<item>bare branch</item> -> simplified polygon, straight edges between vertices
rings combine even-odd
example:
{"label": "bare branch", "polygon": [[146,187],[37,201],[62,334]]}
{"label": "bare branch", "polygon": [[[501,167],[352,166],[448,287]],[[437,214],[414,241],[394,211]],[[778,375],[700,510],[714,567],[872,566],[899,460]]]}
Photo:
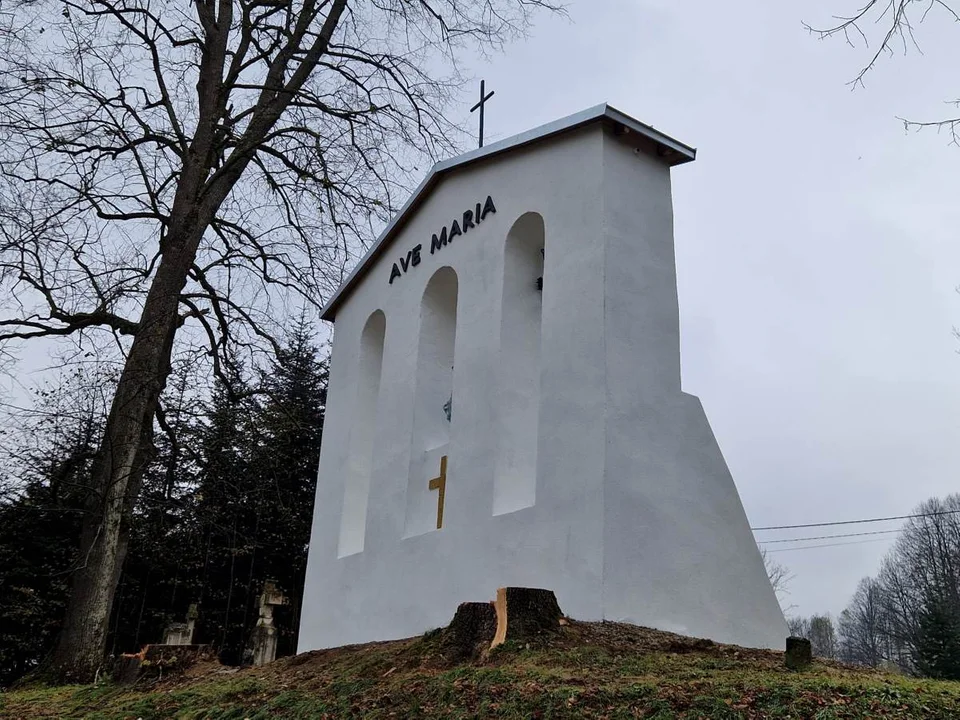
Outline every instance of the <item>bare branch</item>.
{"label": "bare branch", "polygon": [[[819,27],[804,23],[806,29],[821,39],[841,36],[852,48],[862,43],[864,47],[873,49],[866,62],[850,82],[853,87],[863,86],[866,75],[875,68],[882,55],[892,55],[896,52],[906,53],[910,49],[923,53],[915,33],[916,27],[938,12],[938,17],[955,23],[960,22],[960,14],[950,0],[926,0],[922,3],[915,0],[867,0],[866,4],[851,14],[843,16],[834,16],[834,23]],[[959,118],[922,122],[901,119],[906,129],[919,129],[933,127],[949,132],[952,142],[956,143]],[[879,29],[875,36],[873,28]]]}

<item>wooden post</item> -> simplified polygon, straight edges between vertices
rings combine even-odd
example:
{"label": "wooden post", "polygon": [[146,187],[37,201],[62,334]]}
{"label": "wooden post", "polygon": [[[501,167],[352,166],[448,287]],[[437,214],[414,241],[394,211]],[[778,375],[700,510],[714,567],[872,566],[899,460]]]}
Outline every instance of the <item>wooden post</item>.
{"label": "wooden post", "polygon": [[786,640],[785,664],[789,669],[798,670],[806,669],[812,662],[812,649],[811,642],[806,639],[798,637],[788,637]]}

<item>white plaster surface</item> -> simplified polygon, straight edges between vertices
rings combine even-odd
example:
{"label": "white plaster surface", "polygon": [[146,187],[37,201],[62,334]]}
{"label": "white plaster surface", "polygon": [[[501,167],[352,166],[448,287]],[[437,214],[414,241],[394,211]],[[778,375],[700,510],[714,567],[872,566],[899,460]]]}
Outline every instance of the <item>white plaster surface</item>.
{"label": "white plaster surface", "polygon": [[497,464],[494,486],[493,513],[498,515],[533,506],[536,494],[536,475],[540,396],[542,298],[535,279],[543,277],[545,236],[543,219],[538,213],[526,213],[513,224],[506,237],[500,333],[500,356],[496,402],[498,443],[495,449]]}
{"label": "white plaster surface", "polygon": [[340,524],[339,557],[362,551],[365,533],[367,505],[372,471],[372,457],[375,445],[375,423],[381,373],[386,319],[382,311],[376,311],[369,317],[362,331],[357,380],[354,384],[355,396],[354,415],[350,430],[349,453],[346,467],[343,508]]}
{"label": "white plaster surface", "polygon": [[454,372],[458,281],[455,271],[447,265],[432,273],[418,309],[411,314],[420,318],[419,337],[416,359],[417,365],[413,375],[416,379],[410,466],[407,482],[405,530],[403,536],[408,537],[436,530],[437,506],[437,492],[429,489],[429,481],[439,474],[441,458],[448,454],[452,423],[447,417],[445,406],[452,398]]}
{"label": "white plaster surface", "polygon": [[[328,402],[298,650],[411,636],[448,623],[460,601],[492,599],[498,586],[515,585],[552,588],[566,614],[583,620],[620,620],[753,647],[781,647],[787,630],[733,482],[698,399],[681,391],[678,316],[669,167],[598,123],[475,163],[444,177],[337,308]],[[539,346],[504,324],[505,242],[515,222],[529,212],[543,218],[545,239]],[[342,512],[356,505],[346,487],[358,464],[350,458],[358,421],[374,430],[362,550],[340,557],[341,540],[357,534],[343,528]],[[421,323],[443,326],[423,302],[427,285],[443,267],[448,295],[455,272],[454,368],[448,379],[437,364],[444,353],[421,341]],[[519,378],[537,390],[525,394],[537,400],[535,453],[517,461],[505,460],[501,427],[515,421],[523,398],[505,399],[502,389]],[[373,420],[367,418],[371,401],[356,388],[369,366],[360,344],[364,328],[377,310],[385,315],[382,368]],[[498,211],[431,256],[431,236],[491,195]],[[440,454],[449,456],[443,529],[435,530],[436,492],[427,490],[428,479],[438,474]],[[503,468],[529,466],[531,456],[537,470],[529,493],[503,490]],[[445,431],[433,432],[437,399],[452,386],[453,412]],[[391,266],[419,243],[422,261],[389,285]],[[537,371],[517,374],[503,364],[538,356]],[[519,327],[529,324],[530,306],[515,319]],[[425,373],[427,355],[438,367]]]}

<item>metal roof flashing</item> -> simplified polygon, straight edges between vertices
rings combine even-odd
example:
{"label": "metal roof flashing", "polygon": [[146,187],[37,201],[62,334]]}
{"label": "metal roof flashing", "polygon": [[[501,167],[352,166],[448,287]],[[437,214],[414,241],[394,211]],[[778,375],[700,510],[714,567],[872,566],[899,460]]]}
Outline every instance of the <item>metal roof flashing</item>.
{"label": "metal roof flashing", "polygon": [[665,164],[672,166],[692,161],[697,157],[695,149],[666,135],[607,104],[601,104],[566,117],[435,164],[402,207],[394,216],[368,251],[322,309],[320,318],[331,322],[335,320],[336,310],[375,261],[384,251],[405,222],[444,175],[452,171],[482,160],[535,143],[598,122],[611,123],[619,133],[636,133],[650,143],[656,154]]}

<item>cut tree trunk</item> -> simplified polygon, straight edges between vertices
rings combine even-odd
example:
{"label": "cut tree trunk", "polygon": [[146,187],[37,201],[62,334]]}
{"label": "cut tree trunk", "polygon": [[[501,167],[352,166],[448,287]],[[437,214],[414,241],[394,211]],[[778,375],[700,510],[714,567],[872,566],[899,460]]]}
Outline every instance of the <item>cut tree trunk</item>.
{"label": "cut tree trunk", "polygon": [[812,646],[810,641],[803,638],[790,636],[786,640],[785,664],[789,669],[798,670],[803,670],[810,666],[812,662]]}
{"label": "cut tree trunk", "polygon": [[120,684],[134,684],[139,680],[145,678],[161,678],[168,675],[179,675],[196,663],[214,657],[211,646],[203,644],[177,645],[152,644],[144,646],[139,654],[121,654],[114,667],[113,679]]}
{"label": "cut tree trunk", "polygon": [[496,612],[491,602],[464,602],[459,605],[453,619],[444,631],[441,646],[442,653],[447,661],[455,663],[477,658],[489,647],[495,635],[497,626]]}
{"label": "cut tree trunk", "polygon": [[546,634],[552,634],[559,631],[563,616],[553,590],[515,587],[498,588],[494,605],[497,622],[496,632],[490,647],[494,648],[508,640],[517,641],[526,641],[540,638]]}

